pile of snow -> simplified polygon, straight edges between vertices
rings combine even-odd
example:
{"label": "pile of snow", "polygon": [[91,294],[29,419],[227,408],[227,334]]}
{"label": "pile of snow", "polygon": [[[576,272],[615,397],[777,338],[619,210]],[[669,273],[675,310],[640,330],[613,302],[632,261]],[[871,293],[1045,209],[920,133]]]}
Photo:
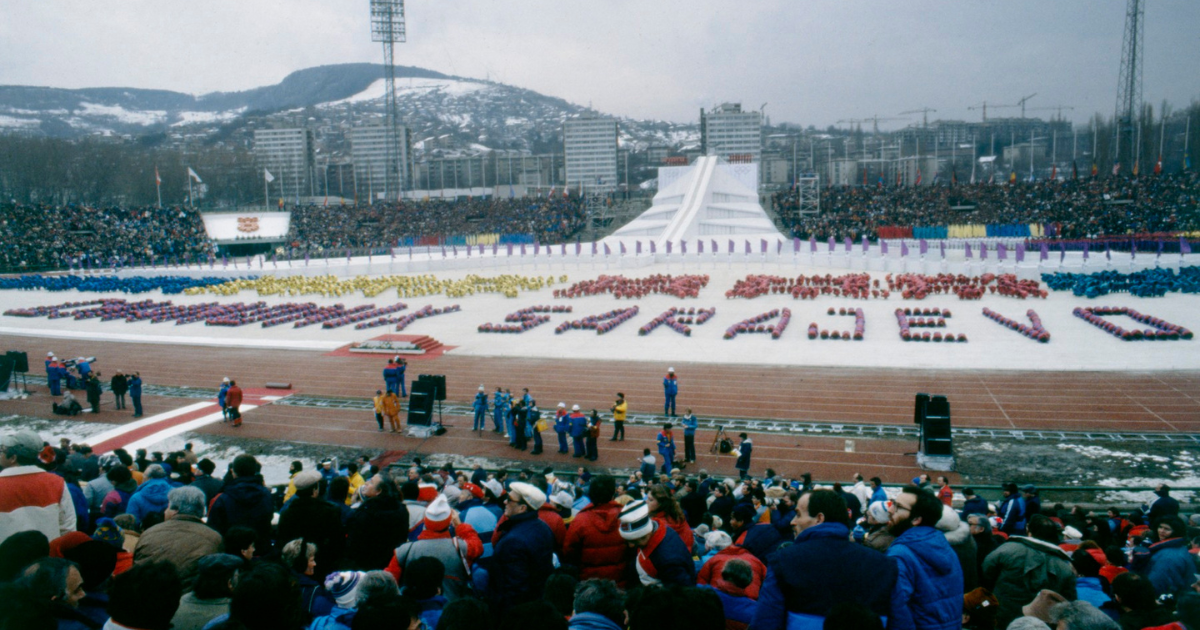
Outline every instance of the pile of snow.
{"label": "pile of snow", "polygon": [[83,102],[76,114],[88,116],[113,118],[122,123],[146,126],[162,123],[166,120],[167,112],[163,110],[128,110],[119,106],[109,106],[86,102]]}

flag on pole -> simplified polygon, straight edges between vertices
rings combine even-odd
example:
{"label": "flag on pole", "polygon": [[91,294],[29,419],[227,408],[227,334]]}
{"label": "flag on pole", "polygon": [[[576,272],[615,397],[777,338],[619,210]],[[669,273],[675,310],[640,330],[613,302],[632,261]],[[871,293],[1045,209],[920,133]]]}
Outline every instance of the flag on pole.
{"label": "flag on pole", "polygon": [[652,254],[656,254],[656,243],[653,239],[649,241],[649,245],[650,253]]}
{"label": "flag on pole", "polygon": [[835,248],[835,241],[833,236],[829,236],[827,242],[827,251],[830,253],[834,252]]}
{"label": "flag on pole", "polygon": [[799,237],[793,237],[793,253],[799,253],[801,246],[801,241]]}
{"label": "flag on pole", "polygon": [[997,243],[997,256],[1000,261],[1004,261],[1007,260],[1007,249],[1006,245],[1002,243]]}
{"label": "flag on pole", "polygon": [[1077,180],[1078,178],[1078,171],[1077,164],[1074,160],[1072,163],[1072,179]]}
{"label": "flag on pole", "polygon": [[520,248],[520,256],[524,257],[526,254],[526,245],[525,243],[521,243]]}
{"label": "flag on pole", "polygon": [[591,245],[591,252],[592,256],[596,256],[598,253],[598,243],[594,241],[593,241]]}
{"label": "flag on pole", "polygon": [[636,241],[635,242],[635,254],[639,256],[642,254],[642,244],[640,240]]}
{"label": "flag on pole", "polygon": [[203,183],[201,179],[195,171],[189,166],[187,169],[188,176],[197,183]]}
{"label": "flag on pole", "polygon": [[852,240],[849,236],[845,236],[843,240],[844,247],[846,252],[850,252],[852,249]]}
{"label": "flag on pole", "polygon": [[924,257],[928,251],[928,242],[924,239],[919,239],[919,254]]}
{"label": "flag on pole", "polygon": [[547,196],[548,198],[553,196],[555,193],[556,189],[556,185],[552,185],[552,186]]}
{"label": "flag on pole", "polygon": [[944,240],[939,241],[940,249],[940,257],[944,260],[946,256],[946,244]]}
{"label": "flag on pole", "polygon": [[987,260],[987,256],[988,252],[987,246],[985,242],[980,242],[979,246],[980,254],[980,260]]}
{"label": "flag on pole", "polygon": [[605,256],[607,256],[611,255],[611,251],[610,247],[608,243],[604,243],[604,250]]}
{"label": "flag on pole", "polygon": [[672,253],[672,243],[669,239],[666,243],[666,252],[668,255]]}
{"label": "flag on pole", "polygon": [[1091,166],[1090,173],[1091,177],[1095,178],[1098,174],[1099,169],[1097,164],[1094,160]]}
{"label": "flag on pole", "polygon": [[1190,242],[1188,242],[1184,236],[1180,236],[1180,254],[1188,254],[1192,253]]}
{"label": "flag on pole", "polygon": [[1040,252],[1039,259],[1043,261],[1048,260],[1049,256],[1048,249],[1048,243],[1044,241],[1040,242]]}
{"label": "flag on pole", "polygon": [[1085,241],[1083,245],[1083,259],[1088,260],[1090,256],[1090,242]]}
{"label": "flag on pole", "polygon": [[901,257],[906,259],[909,255],[909,251],[906,240],[901,240]]}
{"label": "flag on pole", "polygon": [[965,251],[965,258],[969,260],[973,258],[973,251],[969,243],[964,243]]}
{"label": "flag on pole", "polygon": [[922,173],[920,169],[918,167],[915,183],[916,186],[920,186],[922,182]]}
{"label": "flag on pole", "polygon": [[1163,169],[1162,158],[1161,154],[1160,154],[1156,163],[1153,171],[1155,175],[1161,174]]}
{"label": "flag on pole", "polygon": [[1017,181],[1017,175],[1015,171],[1016,170],[1012,171],[1010,175],[1009,182],[1011,184],[1015,184]]}
{"label": "flag on pole", "polygon": [[809,243],[810,253],[817,253],[817,244],[814,236],[810,236]]}
{"label": "flag on pole", "polygon": [[680,245],[682,255],[687,253],[686,240],[687,239],[681,239],[681,243]]}
{"label": "flag on pole", "polygon": [[623,241],[619,244],[620,248],[620,252],[622,256],[626,255],[627,254],[627,250],[624,242]]}
{"label": "flag on pole", "polygon": [[264,178],[267,183],[271,183],[276,179],[268,170],[264,168]]}
{"label": "flag on pole", "polygon": [[155,172],[156,186],[160,186],[161,184],[161,178],[158,170],[156,166],[155,168]]}
{"label": "flag on pole", "polygon": [[1023,243],[1019,243],[1016,245],[1015,258],[1016,262],[1019,263],[1023,262],[1025,257],[1025,246]]}
{"label": "flag on pole", "polygon": [[1057,167],[1056,165],[1052,165],[1051,177],[1050,178],[1052,181],[1057,179]]}

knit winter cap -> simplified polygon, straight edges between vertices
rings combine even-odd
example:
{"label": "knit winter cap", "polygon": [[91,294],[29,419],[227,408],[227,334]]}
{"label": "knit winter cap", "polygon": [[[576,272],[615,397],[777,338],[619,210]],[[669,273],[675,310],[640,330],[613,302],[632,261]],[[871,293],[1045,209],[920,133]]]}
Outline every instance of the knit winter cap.
{"label": "knit winter cap", "polygon": [[418,495],[418,500],[425,503],[432,502],[438,495],[438,489],[436,485],[429,483],[420,483],[418,486],[419,490]]}
{"label": "knit winter cap", "polygon": [[620,535],[625,540],[637,540],[653,532],[654,522],[650,515],[649,509],[644,500],[639,500],[630,503],[624,507],[620,514]]}
{"label": "knit winter cap", "polygon": [[113,519],[109,518],[102,518],[97,521],[95,530],[92,537],[95,540],[107,543],[111,545],[119,550],[123,550],[124,535],[119,527]]}
{"label": "knit winter cap", "polygon": [[447,499],[444,495],[438,495],[427,507],[424,514],[425,528],[431,531],[445,531],[449,526],[452,516],[452,511]]}
{"label": "knit winter cap", "polygon": [[482,499],[484,496],[484,490],[479,486],[470,482],[466,482],[461,485],[461,489],[470,493],[477,499]]}
{"label": "knit winter cap", "polygon": [[534,510],[538,510],[546,503],[547,497],[541,490],[530,484],[522,482],[515,482],[510,485],[510,500],[522,502]]}
{"label": "knit winter cap", "polygon": [[65,552],[92,539],[84,532],[74,531],[49,541],[50,557],[61,558],[65,557]]}
{"label": "knit winter cap", "polygon": [[325,587],[335,599],[338,607],[345,609],[356,609],[357,602],[358,588],[366,574],[360,571],[342,571],[332,573],[327,576],[324,583]]}
{"label": "knit winter cap", "polygon": [[21,430],[0,438],[0,448],[3,448],[9,456],[15,456],[20,453],[28,457],[34,457],[38,456],[43,447],[43,442],[36,432],[28,430]]}
{"label": "knit winter cap", "polygon": [[889,521],[889,515],[887,503],[883,501],[874,501],[868,507],[867,513],[870,521],[880,525]]}

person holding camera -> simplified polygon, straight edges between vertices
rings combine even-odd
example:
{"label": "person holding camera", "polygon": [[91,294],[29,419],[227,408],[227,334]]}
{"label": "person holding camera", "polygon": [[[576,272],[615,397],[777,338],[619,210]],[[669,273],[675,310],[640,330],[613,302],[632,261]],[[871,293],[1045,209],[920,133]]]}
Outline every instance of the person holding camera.
{"label": "person holding camera", "polygon": [[623,441],[625,433],[624,426],[627,413],[627,403],[623,393],[617,392],[617,399],[611,409],[612,414],[613,412],[614,433],[610,441]]}

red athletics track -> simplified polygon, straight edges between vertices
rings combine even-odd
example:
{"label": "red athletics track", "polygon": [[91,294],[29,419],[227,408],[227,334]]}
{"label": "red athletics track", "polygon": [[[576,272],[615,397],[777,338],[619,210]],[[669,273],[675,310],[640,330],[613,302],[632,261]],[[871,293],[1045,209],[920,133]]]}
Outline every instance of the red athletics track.
{"label": "red athletics track", "polygon": [[[673,364],[680,377],[679,412],[689,405],[699,415],[791,420],[909,424],[913,394],[921,391],[949,396],[955,426],[1056,430],[1194,432],[1200,430],[1200,373],[1039,372],[1025,373],[985,371],[813,368],[743,365]],[[378,356],[335,356],[314,352],[172,346],[0,336],[5,348],[21,348],[36,358],[52,348],[61,356],[96,355],[100,372],[139,370],[148,384],[216,388],[223,376],[237,379],[243,387],[259,387],[268,381],[290,382],[305,394],[368,397],[382,385],[381,371],[386,359]],[[429,359],[410,357],[408,378],[424,373],[446,374],[450,401],[469,402],[479,384],[511,388],[516,396],[527,386],[545,411],[560,401],[607,411],[617,390],[625,392],[633,414],[661,413],[661,379],[667,366],[658,363],[456,356],[452,354]],[[366,412],[269,405],[248,413],[243,436],[354,446],[503,457],[518,456],[490,434],[469,438],[469,419],[447,418],[454,431],[422,446],[418,441],[375,432],[374,421]],[[916,463],[904,455],[914,444],[856,439],[857,453],[844,453],[842,439],[757,435],[755,468],[771,466],[781,471],[811,465],[814,474],[826,470],[844,479],[849,467],[892,470],[896,480],[910,477]],[[629,427],[629,439],[616,450],[602,440],[600,465],[632,468],[642,445],[652,446],[653,429]],[[50,417],[45,397],[0,403],[0,412]],[[187,404],[179,400],[146,398],[147,416]],[[106,405],[105,412],[88,420],[126,422]],[[559,468],[577,460],[554,455],[543,460]],[[39,362],[30,382],[45,392]],[[702,432],[697,449],[705,453],[712,436]],[[722,457],[720,470],[732,470],[732,460]],[[700,462],[715,473],[715,459]],[[220,425],[201,431],[221,431]]]}

